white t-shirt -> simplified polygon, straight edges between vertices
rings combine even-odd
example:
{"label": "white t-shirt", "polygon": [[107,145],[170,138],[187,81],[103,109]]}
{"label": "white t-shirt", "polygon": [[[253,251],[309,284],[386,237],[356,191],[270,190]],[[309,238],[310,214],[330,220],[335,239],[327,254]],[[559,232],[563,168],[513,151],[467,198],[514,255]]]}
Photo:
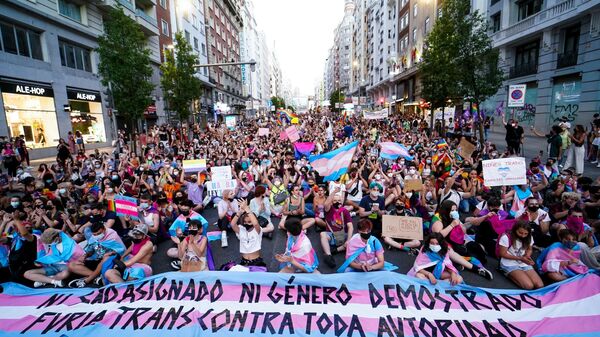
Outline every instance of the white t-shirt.
{"label": "white t-shirt", "polygon": [[331,141],[329,140],[333,140],[333,129],[331,125],[328,128],[327,126],[326,133],[326,140]]}
{"label": "white t-shirt", "polygon": [[[517,257],[521,257],[525,255],[525,250],[520,240],[516,240],[515,244],[511,245],[508,236],[503,233],[499,239],[499,245],[508,248],[508,253],[512,255]],[[502,266],[511,267],[516,267],[514,266],[524,267],[528,265],[520,261],[502,258],[500,262]],[[531,239],[530,247],[534,245],[533,237]]]}
{"label": "white t-shirt", "polygon": [[[456,191],[452,188],[448,193],[443,195],[441,199],[441,203],[447,200],[454,202],[457,206],[460,205],[460,201],[462,200],[464,192]],[[443,193],[443,188],[442,191]]]}
{"label": "white t-shirt", "polygon": [[262,238],[262,227],[259,233],[254,229],[248,232],[244,226],[240,225],[239,227],[239,231],[236,235],[240,242],[240,254],[250,254],[261,250]]}
{"label": "white t-shirt", "polygon": [[[363,189],[363,184],[361,180],[357,180],[351,187],[348,191],[347,198],[352,201],[356,202],[360,202],[361,201],[363,196],[363,192],[362,187]],[[350,194],[356,189],[357,190],[354,195]]]}

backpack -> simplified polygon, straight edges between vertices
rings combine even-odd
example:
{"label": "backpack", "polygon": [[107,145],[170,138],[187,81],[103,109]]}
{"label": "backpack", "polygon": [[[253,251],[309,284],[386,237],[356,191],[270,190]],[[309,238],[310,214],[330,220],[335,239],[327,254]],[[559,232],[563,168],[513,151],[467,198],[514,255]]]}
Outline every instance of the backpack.
{"label": "backpack", "polygon": [[[498,240],[497,238],[496,243],[495,254],[497,259],[499,260],[501,259],[500,254],[500,245],[499,243],[502,236],[503,235],[499,235]],[[507,231],[504,233],[508,238],[509,242],[509,246],[506,248],[509,249],[512,245],[511,231]]]}
{"label": "backpack", "polygon": [[[283,187],[277,187],[273,186],[275,187],[271,190],[272,196],[272,202],[274,205],[278,205],[283,203],[287,198],[288,194],[285,188]],[[277,189],[277,191],[274,190]]]}

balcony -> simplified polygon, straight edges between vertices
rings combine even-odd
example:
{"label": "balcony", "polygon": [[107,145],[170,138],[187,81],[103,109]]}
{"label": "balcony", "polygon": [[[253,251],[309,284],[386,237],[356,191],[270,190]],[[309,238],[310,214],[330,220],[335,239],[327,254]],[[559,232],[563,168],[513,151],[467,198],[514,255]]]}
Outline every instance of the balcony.
{"label": "balcony", "polygon": [[529,75],[532,75],[537,73],[538,64],[536,63],[524,63],[510,68],[510,75],[509,73],[510,78],[514,78],[521,77]]}
{"label": "balcony", "polygon": [[557,65],[557,69],[562,68],[573,66],[577,65],[578,53],[577,51],[573,51],[569,52],[558,54]]}
{"label": "balcony", "polygon": [[525,35],[530,35],[534,32],[541,31],[547,28],[565,21],[574,17],[596,5],[596,1],[586,0],[564,0],[553,6],[545,9],[525,19],[515,23],[508,27],[499,31],[492,35],[492,40],[494,47],[506,44]]}
{"label": "balcony", "polygon": [[157,20],[149,15],[143,10],[137,7],[136,12],[136,20],[140,25],[145,34],[149,36],[158,36]]}

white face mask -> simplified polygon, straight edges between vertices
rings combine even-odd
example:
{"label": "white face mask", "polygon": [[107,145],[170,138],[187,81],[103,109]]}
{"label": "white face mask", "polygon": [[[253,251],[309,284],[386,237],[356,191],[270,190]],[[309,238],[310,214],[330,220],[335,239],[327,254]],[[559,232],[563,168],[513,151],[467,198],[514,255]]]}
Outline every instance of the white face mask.
{"label": "white face mask", "polygon": [[416,173],[416,170],[414,169],[410,169],[409,171],[409,175],[410,174],[412,175]]}
{"label": "white face mask", "polygon": [[98,241],[102,240],[104,238],[105,234],[106,233],[104,233],[97,235],[93,235],[93,238]]}
{"label": "white face mask", "polygon": [[456,210],[454,210],[450,212],[450,217],[453,219],[458,220],[460,216],[459,217],[459,212]]}
{"label": "white face mask", "polygon": [[429,247],[432,252],[437,253],[442,249],[441,245],[430,245]]}

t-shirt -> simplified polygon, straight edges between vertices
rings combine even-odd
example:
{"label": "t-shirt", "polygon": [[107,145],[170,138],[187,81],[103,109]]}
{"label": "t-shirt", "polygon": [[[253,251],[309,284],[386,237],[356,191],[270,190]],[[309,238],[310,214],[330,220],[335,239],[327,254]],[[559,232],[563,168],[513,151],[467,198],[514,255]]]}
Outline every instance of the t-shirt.
{"label": "t-shirt", "polygon": [[[359,207],[361,207],[367,211],[371,211],[373,205],[377,205],[378,203],[380,211],[385,209],[385,201],[384,197],[380,196],[375,200],[372,199],[370,195],[366,195],[368,196],[363,197],[361,201],[360,202]],[[381,217],[378,213],[374,213],[369,215],[368,214],[367,218],[372,219],[380,219]]]}
{"label": "t-shirt", "polygon": [[203,201],[203,185],[198,185],[197,183],[187,182],[185,184],[187,190],[188,198],[188,199],[196,204],[201,204]]}
{"label": "t-shirt", "polygon": [[329,211],[325,215],[325,219],[333,231],[338,231],[343,230],[347,233],[347,228],[346,224],[353,221],[349,211],[344,206],[339,209],[335,209],[334,207],[330,207]]}
{"label": "t-shirt", "polygon": [[240,225],[239,227],[239,231],[236,235],[240,242],[240,254],[250,254],[255,252],[260,251],[261,247],[262,239],[262,229],[258,232],[254,229],[248,232],[245,227]]}
{"label": "t-shirt", "polygon": [[[507,234],[502,234],[498,241],[500,246],[508,248],[508,253],[512,255],[517,257],[521,257],[525,255],[525,250],[520,240],[516,240],[516,242],[511,245],[510,241]],[[503,258],[502,257],[500,262],[502,266],[511,267],[519,266],[520,267],[524,267],[528,265],[520,261]],[[534,245],[533,237],[531,239],[530,247]]]}

